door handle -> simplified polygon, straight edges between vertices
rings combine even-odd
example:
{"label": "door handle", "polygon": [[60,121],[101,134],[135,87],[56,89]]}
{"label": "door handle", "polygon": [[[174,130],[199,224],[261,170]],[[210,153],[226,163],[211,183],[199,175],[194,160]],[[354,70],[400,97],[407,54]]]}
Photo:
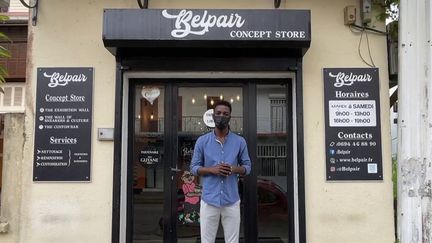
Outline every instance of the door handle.
{"label": "door handle", "polygon": [[177,166],[175,168],[171,167],[170,170],[171,168],[171,172],[181,172],[181,169],[178,169]]}
{"label": "door handle", "polygon": [[179,172],[181,172],[181,169],[178,169],[177,165],[175,168],[171,167],[170,166],[171,174],[171,178],[172,182],[174,179],[174,175],[175,175]]}

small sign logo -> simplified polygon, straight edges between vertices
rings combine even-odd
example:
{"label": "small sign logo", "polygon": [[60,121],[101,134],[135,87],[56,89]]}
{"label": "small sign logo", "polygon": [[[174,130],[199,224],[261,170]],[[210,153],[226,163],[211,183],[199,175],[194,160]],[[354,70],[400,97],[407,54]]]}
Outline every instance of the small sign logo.
{"label": "small sign logo", "polygon": [[214,128],[215,126],[214,120],[213,119],[213,115],[212,117],[214,110],[212,109],[210,109],[206,111],[203,116],[203,120],[205,125],[209,127]]}
{"label": "small sign logo", "polygon": [[45,78],[50,78],[50,80],[47,86],[53,88],[59,86],[64,86],[68,85],[69,82],[86,82],[87,78],[87,76],[83,74],[72,74],[64,73],[54,72],[51,74],[44,72],[43,74]]}
{"label": "small sign logo", "polygon": [[154,88],[143,87],[143,88],[141,92],[142,96],[152,105],[153,105],[153,102],[159,97],[160,93],[160,89],[158,88],[152,87]]}
{"label": "small sign logo", "polygon": [[336,74],[329,72],[329,76],[335,78],[335,82],[334,85],[335,87],[350,86],[355,82],[371,82],[372,80],[372,76],[369,74],[368,73],[364,74],[354,74],[350,72],[349,74],[348,74],[344,72],[339,72]]}
{"label": "small sign logo", "polygon": [[139,156],[139,160],[142,165],[150,166],[159,164],[161,161],[161,155],[158,149],[154,147],[145,147],[140,151]]}

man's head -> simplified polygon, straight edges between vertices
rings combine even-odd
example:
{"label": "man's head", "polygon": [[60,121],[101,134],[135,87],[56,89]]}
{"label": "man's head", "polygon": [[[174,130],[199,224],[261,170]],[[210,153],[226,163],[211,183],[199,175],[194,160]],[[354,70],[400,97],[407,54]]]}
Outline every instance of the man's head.
{"label": "man's head", "polygon": [[[232,106],[231,105],[228,101],[222,100],[218,101],[217,101],[215,105],[214,112],[217,116],[216,111],[226,110],[223,108],[225,107],[229,109],[229,114],[227,115],[231,115],[232,110]],[[220,107],[221,106],[223,107]]]}
{"label": "man's head", "polygon": [[230,122],[232,108],[230,103],[226,101],[223,100],[216,102],[213,115],[213,119],[215,123],[216,128],[223,130],[228,127],[229,120]]}

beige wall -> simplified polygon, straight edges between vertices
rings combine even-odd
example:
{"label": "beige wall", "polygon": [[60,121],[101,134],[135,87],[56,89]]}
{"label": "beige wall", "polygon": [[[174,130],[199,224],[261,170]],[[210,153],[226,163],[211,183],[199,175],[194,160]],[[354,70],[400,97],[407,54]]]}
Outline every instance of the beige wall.
{"label": "beige wall", "polygon": [[[368,34],[372,56],[375,64],[379,68],[381,104],[381,112],[383,171],[384,178],[382,182],[363,182],[325,183],[325,173],[323,81],[322,68],[331,67],[368,67],[362,61],[358,54],[358,46],[360,35],[351,32],[349,28],[343,26],[343,7],[350,4],[355,5],[358,1],[332,1],[331,5],[326,1],[316,1],[296,1],[296,7],[310,8],[312,13],[312,38],[311,47],[304,57],[304,123],[305,145],[305,172],[307,237],[309,242],[354,242],[369,243],[394,242],[392,183],[391,175],[392,171],[391,162],[390,132],[389,115],[388,80],[386,46],[386,37],[382,35]],[[369,62],[366,45],[365,36],[363,36],[362,54]],[[378,29],[384,29],[381,23],[372,23],[379,25]]]}
{"label": "beige wall", "polygon": [[[114,127],[115,59],[104,47],[102,41],[102,8],[137,8],[136,0],[76,0],[74,1],[41,1],[38,14],[38,21],[36,26],[29,28],[28,89],[25,129],[25,139],[22,177],[17,183],[16,188],[20,191],[21,201],[17,197],[10,207],[20,213],[14,216],[12,230],[7,234],[0,234],[0,242],[46,243],[71,242],[111,242],[112,181],[113,173],[113,141],[97,141],[97,128]],[[304,57],[304,109],[306,216],[307,238],[309,243],[390,243],[394,242],[392,201],[390,137],[388,106],[388,83],[386,57],[386,42],[384,36],[369,34],[369,40],[374,61],[380,70],[381,114],[384,177],[383,181],[328,183],[325,179],[325,166],[323,80],[322,69],[328,67],[366,67],[359,57],[357,48],[360,36],[343,25],[343,7],[350,4],[355,4],[359,1],[334,0],[330,1],[314,0],[289,0],[283,1],[281,7],[299,9],[311,9],[312,17],[312,40],[311,47]],[[34,139],[34,123],[36,72],[37,67],[94,67],[94,100],[91,183],[36,183],[32,181],[32,162]],[[149,8],[273,8],[273,1],[253,0],[229,0],[213,1],[191,0],[187,1],[173,0],[150,0]],[[367,50],[363,45],[362,52],[367,57]]]}
{"label": "beige wall", "polygon": [[0,234],[0,242],[18,242],[19,237],[20,213],[21,206],[20,203],[22,194],[20,188],[23,164],[23,149],[25,138],[22,134],[24,133],[24,114],[17,114],[4,114],[4,123],[5,127],[3,133],[4,142],[3,147],[3,182],[1,190],[0,226],[0,232],[8,231],[11,233],[5,234]]}

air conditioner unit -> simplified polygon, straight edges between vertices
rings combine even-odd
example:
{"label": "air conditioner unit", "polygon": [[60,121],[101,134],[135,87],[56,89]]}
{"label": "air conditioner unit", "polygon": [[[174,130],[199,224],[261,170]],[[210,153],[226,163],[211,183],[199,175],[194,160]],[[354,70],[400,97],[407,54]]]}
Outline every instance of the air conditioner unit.
{"label": "air conditioner unit", "polygon": [[10,5],[10,0],[0,0],[0,8],[8,8]]}

